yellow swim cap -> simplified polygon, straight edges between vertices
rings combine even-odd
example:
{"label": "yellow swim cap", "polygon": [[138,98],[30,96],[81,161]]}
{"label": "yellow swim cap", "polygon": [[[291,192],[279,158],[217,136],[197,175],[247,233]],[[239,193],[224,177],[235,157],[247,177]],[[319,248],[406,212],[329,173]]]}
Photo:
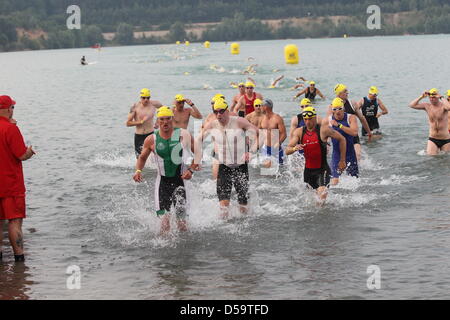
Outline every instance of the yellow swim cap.
{"label": "yellow swim cap", "polygon": [[250,81],[247,81],[245,84],[246,87],[253,87],[254,89],[255,85],[255,84]]}
{"label": "yellow swim cap", "polygon": [[316,83],[314,81],[310,81],[309,84],[311,85]]}
{"label": "yellow swim cap", "polygon": [[429,90],[430,95],[437,95],[438,94],[438,90],[435,88],[433,88]]}
{"label": "yellow swim cap", "polygon": [[376,95],[378,94],[378,88],[375,86],[371,86],[369,90],[369,94],[373,94]]}
{"label": "yellow swim cap", "polygon": [[146,88],[142,88],[144,89],[141,89],[140,94],[141,97],[150,97],[151,95],[150,90]]}
{"label": "yellow swim cap", "polygon": [[185,99],[183,95],[179,94],[178,93],[175,97],[175,101],[181,102],[186,100]]}
{"label": "yellow swim cap", "polygon": [[450,88],[447,92],[447,96],[449,96],[450,98]]}
{"label": "yellow swim cap", "polygon": [[221,99],[225,100],[225,96],[223,94],[217,93],[219,94],[214,95],[211,100],[211,102],[215,102],[216,100]]}
{"label": "yellow swim cap", "polygon": [[219,99],[221,98],[217,99],[216,100],[214,104],[214,110],[225,109],[229,108],[228,107],[228,105],[224,99]]}
{"label": "yellow swim cap", "polygon": [[245,83],[243,82],[241,82],[237,85],[240,87],[241,86],[245,86]]}
{"label": "yellow swim cap", "polygon": [[306,106],[311,105],[311,100],[307,98],[303,98],[300,103],[300,106]]}
{"label": "yellow swim cap", "polygon": [[303,118],[306,119],[310,119],[316,116],[316,111],[314,107],[305,107],[301,113]]}
{"label": "yellow swim cap", "polygon": [[174,115],[173,111],[167,106],[161,106],[157,111],[157,118],[164,117],[173,117]]}
{"label": "yellow swim cap", "polygon": [[260,99],[255,99],[253,105],[254,106],[258,105],[262,105],[263,101]]}
{"label": "yellow swim cap", "polygon": [[342,92],[348,88],[343,84],[339,83],[341,84],[337,84],[334,89],[336,95],[340,94]]}
{"label": "yellow swim cap", "polygon": [[343,107],[344,105],[344,101],[340,98],[335,98],[332,102],[332,108],[339,107]]}

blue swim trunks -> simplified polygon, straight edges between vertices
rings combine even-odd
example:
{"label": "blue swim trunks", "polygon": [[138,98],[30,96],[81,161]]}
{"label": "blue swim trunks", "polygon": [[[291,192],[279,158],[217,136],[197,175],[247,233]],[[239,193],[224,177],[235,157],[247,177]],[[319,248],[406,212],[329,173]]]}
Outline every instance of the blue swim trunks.
{"label": "blue swim trunks", "polygon": [[[263,145],[260,149],[260,154],[263,158],[266,157],[270,157],[274,156],[277,152],[277,148],[272,151],[272,147],[270,147]],[[279,164],[283,164],[284,153],[282,148],[279,148],[278,151],[278,158]]]}

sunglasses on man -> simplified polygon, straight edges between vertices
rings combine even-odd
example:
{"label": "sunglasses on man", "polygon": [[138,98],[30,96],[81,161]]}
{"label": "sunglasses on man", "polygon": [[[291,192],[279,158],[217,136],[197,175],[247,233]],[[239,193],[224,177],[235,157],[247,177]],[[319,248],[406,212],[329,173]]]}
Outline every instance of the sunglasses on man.
{"label": "sunglasses on man", "polygon": [[141,97],[141,99],[151,100],[150,99],[150,97]]}
{"label": "sunglasses on man", "polygon": [[316,116],[316,114],[310,111],[306,111],[302,113],[302,117],[305,119],[310,119]]}
{"label": "sunglasses on man", "polygon": [[338,111],[343,110],[343,107],[335,107],[337,108],[332,108],[332,111]]}

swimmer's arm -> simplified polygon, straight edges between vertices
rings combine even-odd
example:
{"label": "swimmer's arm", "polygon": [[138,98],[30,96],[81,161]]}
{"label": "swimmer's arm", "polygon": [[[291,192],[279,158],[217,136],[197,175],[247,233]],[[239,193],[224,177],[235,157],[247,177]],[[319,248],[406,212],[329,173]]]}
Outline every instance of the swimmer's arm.
{"label": "swimmer's arm", "polygon": [[414,109],[421,110],[425,110],[426,108],[426,104],[424,103],[419,103],[426,95],[425,91],[421,96],[417,98],[410,102],[409,107],[413,108]]}
{"label": "swimmer's arm", "polygon": [[356,137],[358,134],[358,125],[355,116],[351,115],[349,117],[349,121],[350,127],[344,126],[344,124],[341,128],[341,130],[350,135]]}
{"label": "swimmer's arm", "polygon": [[135,121],[136,113],[136,108],[134,104],[130,109],[127,119],[126,124],[128,127],[141,125],[143,124],[143,120],[137,121]]}
{"label": "swimmer's arm", "polygon": [[245,130],[251,144],[250,149],[251,152],[256,152],[258,148],[258,144],[259,132],[258,128],[252,124],[246,119],[241,117],[240,116],[237,120],[238,125],[241,129]]}
{"label": "swimmer's arm", "polygon": [[289,138],[291,139],[295,130],[296,129],[298,124],[298,120],[297,116],[293,116],[295,117],[292,117],[290,125],[290,129]]}
{"label": "swimmer's arm", "polygon": [[326,126],[321,126],[321,137],[322,141],[327,141],[328,137],[330,137],[336,140],[338,140],[339,144],[340,152],[340,161],[342,162],[346,162],[346,139],[338,132]]}
{"label": "swimmer's arm", "polygon": [[238,113],[239,110],[242,104],[243,106],[244,102],[243,104],[244,98],[244,96],[243,96],[241,97],[240,97],[235,106],[233,110],[233,112]]}
{"label": "swimmer's arm", "polygon": [[304,94],[305,92],[306,94],[307,88],[305,88],[302,90],[294,96],[294,100],[295,99]]}
{"label": "swimmer's arm", "polygon": [[283,118],[279,117],[279,135],[280,135],[279,139],[279,143],[280,145],[284,142],[287,137],[285,124],[284,123]]}
{"label": "swimmer's arm", "polygon": [[263,100],[263,98],[262,94],[258,93],[255,94],[256,98],[257,98],[261,100]]}
{"label": "swimmer's arm", "polygon": [[388,114],[388,110],[384,104],[380,99],[378,99],[378,103],[382,111],[381,115],[385,115]]}
{"label": "swimmer's arm", "polygon": [[154,100],[152,104],[154,105],[156,109],[159,109],[162,105],[162,103],[160,101]]}
{"label": "swimmer's arm", "polygon": [[319,89],[316,89],[317,93],[321,98],[325,100],[326,99],[324,95],[323,95]]}
{"label": "swimmer's arm", "polygon": [[303,131],[303,127],[299,127],[301,128],[296,128],[293,133],[292,137],[291,137],[287,148],[285,149],[286,155],[290,155],[299,150],[303,148],[301,148],[297,147],[298,143]]}
{"label": "swimmer's arm", "polygon": [[327,118],[332,115],[332,107],[330,104],[327,109],[326,118]]}
{"label": "swimmer's arm", "polygon": [[445,110],[450,111],[450,103],[445,99],[443,99],[444,109],[447,109]]}
{"label": "swimmer's arm", "polygon": [[369,138],[369,140],[372,135],[370,128],[366,119],[362,113],[360,107],[359,103],[354,103],[356,115],[360,121],[362,125],[368,134]]}
{"label": "swimmer's arm", "polygon": [[193,102],[192,104],[190,104],[191,109],[190,112],[191,116],[192,116],[197,119],[201,119],[203,118],[202,115]]}
{"label": "swimmer's arm", "polygon": [[148,158],[150,154],[153,150],[154,142],[154,135],[149,135],[144,141],[144,142],[141,153],[136,163],[136,170],[141,170],[143,169]]}
{"label": "swimmer's arm", "polygon": [[200,134],[195,138],[194,143],[194,163],[198,165],[200,165],[202,160],[203,155],[202,147],[203,149],[203,142],[205,138],[209,136],[211,129],[211,123],[213,122],[208,122],[200,132]]}

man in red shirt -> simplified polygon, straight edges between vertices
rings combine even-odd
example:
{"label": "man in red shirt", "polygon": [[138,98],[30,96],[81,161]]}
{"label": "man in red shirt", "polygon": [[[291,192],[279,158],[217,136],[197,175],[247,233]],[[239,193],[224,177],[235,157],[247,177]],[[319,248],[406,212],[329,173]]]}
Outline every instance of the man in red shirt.
{"label": "man in red shirt", "polygon": [[293,133],[288,146],[285,150],[287,155],[289,155],[299,150],[303,150],[305,159],[304,181],[317,191],[319,199],[318,203],[322,205],[326,199],[328,193],[327,188],[329,187],[331,171],[327,162],[327,139],[330,137],[339,141],[341,154],[340,155],[339,168],[340,172],[346,168],[345,155],[346,157],[346,141],[344,137],[336,131],[331,129],[327,124],[322,124],[317,123],[317,116],[315,108],[311,107],[307,107],[303,109],[302,116],[306,125],[296,129]]}
{"label": "man in red shirt", "polygon": [[35,153],[30,145],[26,148],[23,137],[13,118],[13,113],[16,102],[12,100],[9,96],[4,95],[0,97],[0,197],[0,260],[2,256],[1,246],[3,238],[3,226],[4,220],[8,220],[8,229],[9,239],[13,249],[16,262],[24,261],[22,223],[23,218],[25,218],[25,188],[22,165],[22,162],[32,157]]}

